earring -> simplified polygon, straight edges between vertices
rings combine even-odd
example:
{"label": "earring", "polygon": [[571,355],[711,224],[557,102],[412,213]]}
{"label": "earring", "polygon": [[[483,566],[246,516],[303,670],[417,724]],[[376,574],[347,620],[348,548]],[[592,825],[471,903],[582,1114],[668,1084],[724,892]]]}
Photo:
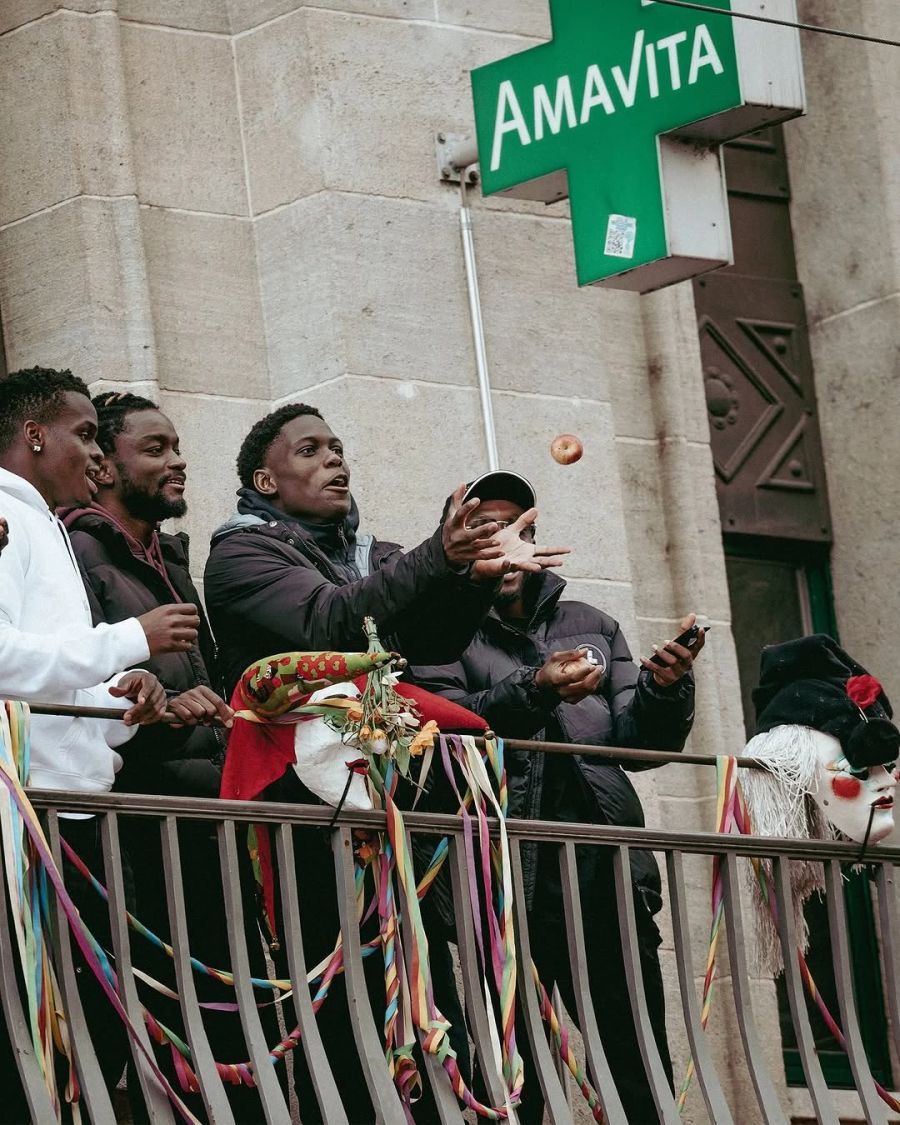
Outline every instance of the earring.
{"label": "earring", "polygon": [[39,454],[42,450],[42,445],[38,444],[33,444],[32,449],[35,454]]}

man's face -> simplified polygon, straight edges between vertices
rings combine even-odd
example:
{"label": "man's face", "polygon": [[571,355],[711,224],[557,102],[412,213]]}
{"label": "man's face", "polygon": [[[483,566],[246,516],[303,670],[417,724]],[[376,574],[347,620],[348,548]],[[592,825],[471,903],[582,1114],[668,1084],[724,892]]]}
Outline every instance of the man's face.
{"label": "man's face", "polygon": [[167,518],[183,516],[188,508],[184,499],[186,463],[179,449],[179,438],[170,420],[158,410],[135,411],[126,416],[124,429],[117,435],[115,452],[108,459],[114,467],[112,491],[117,495],[131,516],[155,524]]}
{"label": "man's face", "polygon": [[96,442],[97,416],[91,401],[84,395],[71,391],[65,393],[63,409],[53,421],[42,425],[43,438],[39,470],[44,485],[43,494],[53,500],[52,506],[89,503],[98,489],[93,480],[102,459],[102,452]]}
{"label": "man's face", "polygon": [[875,766],[852,772],[838,740],[823,732],[815,732],[815,744],[819,765],[817,776],[818,786],[812,796],[826,818],[846,837],[860,843],[864,840],[871,816],[870,842],[878,843],[894,830],[894,794],[897,784],[893,763]]}
{"label": "man's face", "polygon": [[[495,521],[505,527],[511,524],[523,514],[524,509],[513,502],[502,500],[483,501],[468,519],[467,526],[472,529]],[[495,599],[495,604],[500,606],[513,604],[522,596],[527,576],[524,572],[516,571],[505,575]],[[534,542],[535,530],[533,524],[520,533],[523,538]]]}
{"label": "man's face", "polygon": [[255,479],[258,490],[276,501],[278,506],[289,515],[327,522],[340,520],[348,514],[351,506],[350,471],[345,461],[342,443],[323,420],[313,415],[302,415],[285,424],[269,451],[264,468],[256,472]]}

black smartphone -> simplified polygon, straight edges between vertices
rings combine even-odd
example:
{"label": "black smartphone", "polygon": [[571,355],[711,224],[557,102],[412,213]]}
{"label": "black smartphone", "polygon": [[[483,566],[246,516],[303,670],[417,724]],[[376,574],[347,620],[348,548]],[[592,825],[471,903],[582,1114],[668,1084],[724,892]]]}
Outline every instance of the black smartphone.
{"label": "black smartphone", "polygon": [[[708,625],[701,625],[695,624],[687,630],[674,639],[672,643],[677,644],[689,649],[695,645],[701,630],[705,632],[711,627]],[[662,667],[667,667],[666,662],[661,659],[655,652],[648,660]]]}

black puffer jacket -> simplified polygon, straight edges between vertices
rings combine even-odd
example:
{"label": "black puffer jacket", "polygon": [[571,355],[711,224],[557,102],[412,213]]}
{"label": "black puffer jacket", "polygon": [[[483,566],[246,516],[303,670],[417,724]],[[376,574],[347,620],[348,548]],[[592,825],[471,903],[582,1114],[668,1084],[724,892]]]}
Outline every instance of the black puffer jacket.
{"label": "black puffer jacket", "polygon": [[[671,688],[658,689],[649,673],[639,672],[616,620],[585,603],[560,600],[566,584],[558,576],[547,574],[531,582],[536,589],[534,614],[524,631],[507,624],[493,610],[458,662],[438,667],[414,667],[415,681],[482,715],[500,736],[519,739],[543,739],[572,743],[681,751],[691,728],[694,708],[694,678],[688,675]],[[622,767],[604,760],[575,756],[573,760],[583,782],[590,822],[640,827],[644,822],[640,800]],[[603,657],[608,670],[599,692],[577,704],[561,704],[557,695],[535,687],[534,674],[552,652],[572,649],[588,643]],[[544,804],[545,755],[511,751],[506,754],[510,817],[539,818]],[[632,873],[652,912],[661,904],[659,873],[650,853],[632,852]],[[533,902],[537,869],[536,845],[523,847],[523,869],[527,902]]]}
{"label": "black puffer jacket", "polygon": [[[61,513],[85,580],[95,624],[102,622],[113,623],[141,615],[161,605],[175,601],[161,574],[150,564],[134,556],[123,533],[93,508],[69,510]],[[116,788],[145,792],[185,792],[197,795],[218,795],[217,776],[187,764],[188,759],[221,763],[225,755],[223,734],[206,727],[178,731],[155,726],[141,729],[121,752],[126,763],[117,779]],[[170,584],[182,601],[197,604],[201,619],[198,644],[187,652],[163,654],[143,662],[141,667],[153,672],[171,695],[202,685],[219,692],[215,644],[202,609],[201,599],[189,573],[188,536],[159,533],[161,552]],[[176,759],[185,760],[185,764],[162,775],[154,771],[158,763]]]}
{"label": "black puffer jacket", "polygon": [[355,504],[349,518],[339,524],[311,527],[270,507],[252,490],[241,489],[238,515],[215,531],[205,574],[206,601],[218,643],[226,686],[229,692],[251,662],[273,653],[296,650],[358,651],[364,647],[363,618],[374,617],[383,642],[413,661],[432,662],[456,659],[472,638],[491,605],[495,587],[476,584],[451,570],[443,552],[440,529],[429,539],[405,554],[400,546],[358,534]]}

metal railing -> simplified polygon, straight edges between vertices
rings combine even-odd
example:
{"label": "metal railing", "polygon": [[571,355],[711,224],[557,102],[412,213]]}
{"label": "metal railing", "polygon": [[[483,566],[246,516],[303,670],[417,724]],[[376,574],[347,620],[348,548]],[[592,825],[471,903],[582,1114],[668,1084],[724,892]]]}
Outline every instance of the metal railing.
{"label": "metal railing", "polygon": [[[649,849],[664,858],[664,894],[670,911],[680,1010],[667,1012],[670,1031],[682,1022],[697,1078],[697,1097],[715,1123],[786,1122],[781,1079],[767,1064],[763,1043],[778,1031],[757,1021],[748,966],[746,903],[740,893],[739,866],[752,856],[770,859],[791,1018],[816,1121],[837,1124],[838,1114],[817,1054],[797,961],[789,873],[791,860],[813,860],[824,864],[839,1013],[862,1115],[869,1122],[888,1121],[864,1051],[856,1010],[842,887],[842,865],[859,862],[858,845],[531,821],[508,820],[519,966],[518,996],[534,1066],[527,1081],[540,1090],[551,1122],[572,1122],[573,1111],[548,1042],[537,995],[527,970],[533,938],[524,899],[522,849],[531,842],[557,846],[565,928],[576,1010],[570,1013],[582,1030],[586,1069],[611,1125],[628,1125],[603,1048],[587,971],[591,932],[585,930],[576,849],[600,849],[611,866],[616,894],[607,909],[617,914],[627,987],[644,1074],[660,1120],[669,1125],[681,1121],[654,1035],[645,992],[631,886],[631,853]],[[28,796],[43,818],[57,865],[63,865],[59,813],[93,814],[98,818],[108,907],[110,936],[122,1003],[151,1051],[132,966],[141,956],[126,919],[120,826],[124,819],[157,822],[181,1027],[200,1086],[201,1113],[214,1122],[240,1121],[215,1059],[193,976],[179,827],[200,820],[215,826],[236,1007],[256,1085],[259,1121],[286,1123],[297,1119],[288,1084],[272,1064],[250,971],[255,952],[248,944],[239,857],[243,825],[270,825],[278,871],[283,948],[293,989],[294,1015],[322,1120],[330,1124],[348,1121],[342,1105],[342,1063],[320,1034],[306,982],[308,970],[299,908],[304,892],[304,856],[297,853],[295,828],[327,828],[334,812],[328,807],[109,794],[95,795],[32,790]],[[407,1118],[386,1067],[377,1014],[372,1010],[362,961],[354,869],[354,829],[385,830],[383,812],[344,812],[329,833],[333,873],[345,953],[346,992],[355,1043],[377,1122],[405,1125]],[[478,939],[470,920],[461,820],[455,816],[409,812],[404,819],[409,836],[449,839],[448,868],[457,925],[456,939],[469,1036],[492,1104],[504,1105],[478,954]],[[685,857],[721,855],[730,984],[721,983],[715,1005],[730,1010],[739,1034],[723,1067],[701,1025],[696,981],[707,956],[691,936],[691,921],[708,909],[708,898],[689,900],[685,877]],[[79,971],[67,925],[57,910],[53,941],[84,1101],[93,1122],[115,1121],[113,1105],[79,998]],[[6,910],[0,910],[0,977],[3,1015],[33,1121],[54,1120],[32,1045]],[[900,849],[872,849],[868,855],[877,899],[881,963],[894,1046],[900,1054],[900,932],[893,879]],[[171,1122],[177,1117],[136,1047],[134,1072],[152,1122]],[[443,1072],[426,1057],[425,1070],[433,1092],[434,1120],[456,1123],[465,1120]],[[737,1067],[747,1073],[755,1105],[736,1104],[731,1074]]]}

